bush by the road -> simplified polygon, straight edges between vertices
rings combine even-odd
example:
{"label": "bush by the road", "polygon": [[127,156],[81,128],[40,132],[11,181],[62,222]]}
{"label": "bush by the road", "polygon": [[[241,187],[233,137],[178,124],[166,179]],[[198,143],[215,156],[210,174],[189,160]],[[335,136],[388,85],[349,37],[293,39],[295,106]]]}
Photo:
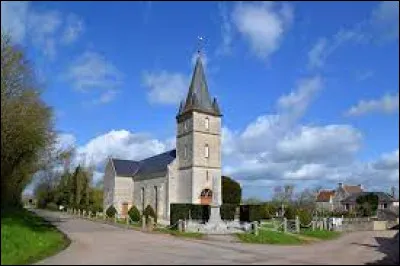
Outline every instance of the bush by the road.
{"label": "bush by the road", "polygon": [[135,222],[139,222],[141,217],[140,213],[136,206],[134,205],[129,209],[128,214],[131,220]]}
{"label": "bush by the road", "polygon": [[117,213],[117,211],[113,205],[112,205],[108,207],[106,211],[106,215],[109,217],[114,218]]}

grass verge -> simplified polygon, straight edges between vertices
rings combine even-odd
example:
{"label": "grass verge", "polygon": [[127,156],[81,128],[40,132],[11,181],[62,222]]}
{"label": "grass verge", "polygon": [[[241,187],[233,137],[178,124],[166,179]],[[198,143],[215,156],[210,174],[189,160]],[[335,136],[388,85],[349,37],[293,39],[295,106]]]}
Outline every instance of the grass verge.
{"label": "grass verge", "polygon": [[11,265],[20,264],[30,264],[55,254],[68,246],[70,242],[68,238],[47,221],[31,212],[25,209],[14,209],[12,210],[2,211],[1,216],[1,265],[7,264]]}
{"label": "grass verge", "polygon": [[203,235],[202,233],[192,232],[179,232],[179,231],[166,228],[156,228],[155,231],[157,232],[164,233],[179,237],[191,238],[200,239],[204,236]]}
{"label": "grass verge", "polygon": [[286,234],[282,232],[273,231],[265,230],[260,230],[258,236],[253,235],[255,234],[247,233],[237,234],[238,239],[239,239],[243,242],[247,243],[266,244],[270,244],[291,245],[295,245],[304,243],[304,241],[296,236],[291,234]]}
{"label": "grass verge", "polygon": [[341,234],[340,232],[334,231],[320,230],[322,231],[317,230],[313,231],[308,229],[309,230],[304,230],[299,233],[302,235],[322,240],[329,240],[338,238]]}

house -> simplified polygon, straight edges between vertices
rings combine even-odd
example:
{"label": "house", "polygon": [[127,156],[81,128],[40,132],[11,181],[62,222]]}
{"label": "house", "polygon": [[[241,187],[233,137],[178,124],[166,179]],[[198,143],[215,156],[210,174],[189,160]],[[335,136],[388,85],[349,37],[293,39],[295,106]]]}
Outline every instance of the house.
{"label": "house", "polygon": [[[169,221],[170,203],[210,204],[214,193],[217,202],[222,203],[221,190],[221,114],[216,98],[212,100],[209,93],[201,58],[199,53],[185,102],[181,102],[176,119],[177,132],[176,137],[176,149],[171,150],[139,161],[128,160],[121,158],[109,158],[106,165],[104,180],[104,199],[103,206],[105,211],[112,204],[121,216],[125,216],[133,204],[142,212],[149,204],[155,211],[159,220]],[[214,181],[218,191],[212,191]]]}
{"label": "house", "polygon": [[389,209],[393,208],[392,207],[394,202],[396,202],[396,201],[392,196],[387,193],[383,192],[362,192],[358,193],[355,193],[342,200],[342,206],[343,204],[345,210],[348,211],[355,210],[356,204],[356,199],[360,196],[362,196],[371,193],[377,196],[378,196],[378,210]]}
{"label": "house", "polygon": [[317,208],[329,211],[345,211],[345,205],[344,207],[341,201],[352,195],[358,193],[363,192],[362,184],[356,185],[347,185],[340,182],[337,188],[333,190],[329,190],[325,189],[318,192],[316,199],[316,204]]}

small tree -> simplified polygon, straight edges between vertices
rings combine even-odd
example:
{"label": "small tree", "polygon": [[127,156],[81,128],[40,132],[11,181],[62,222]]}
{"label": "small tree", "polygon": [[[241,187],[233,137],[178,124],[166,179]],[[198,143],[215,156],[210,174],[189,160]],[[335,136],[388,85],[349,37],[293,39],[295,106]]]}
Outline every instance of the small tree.
{"label": "small tree", "polygon": [[377,210],[378,204],[379,199],[378,196],[372,193],[369,193],[358,196],[356,200],[357,206],[356,205],[357,214],[365,217],[375,215]]}
{"label": "small tree", "polygon": [[140,221],[140,213],[136,206],[134,205],[129,209],[128,214],[129,216],[132,221],[136,222]]}
{"label": "small tree", "polygon": [[106,211],[106,215],[109,217],[114,218],[114,217],[117,213],[117,211],[113,205],[112,205],[108,207]]}
{"label": "small tree", "polygon": [[147,221],[150,216],[153,217],[155,222],[157,222],[157,216],[153,208],[149,205],[148,204],[143,213],[144,217],[145,215],[146,221]]}

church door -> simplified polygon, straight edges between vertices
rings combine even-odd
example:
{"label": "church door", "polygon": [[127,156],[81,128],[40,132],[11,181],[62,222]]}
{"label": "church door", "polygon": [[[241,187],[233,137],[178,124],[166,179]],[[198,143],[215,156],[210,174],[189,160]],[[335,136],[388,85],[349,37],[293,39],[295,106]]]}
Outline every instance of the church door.
{"label": "church door", "polygon": [[210,205],[212,201],[212,191],[209,189],[205,189],[201,192],[200,199],[200,204],[205,205]]}
{"label": "church door", "polygon": [[128,213],[128,203],[126,202],[125,201],[122,205],[122,213],[121,211],[122,216],[126,216]]}

